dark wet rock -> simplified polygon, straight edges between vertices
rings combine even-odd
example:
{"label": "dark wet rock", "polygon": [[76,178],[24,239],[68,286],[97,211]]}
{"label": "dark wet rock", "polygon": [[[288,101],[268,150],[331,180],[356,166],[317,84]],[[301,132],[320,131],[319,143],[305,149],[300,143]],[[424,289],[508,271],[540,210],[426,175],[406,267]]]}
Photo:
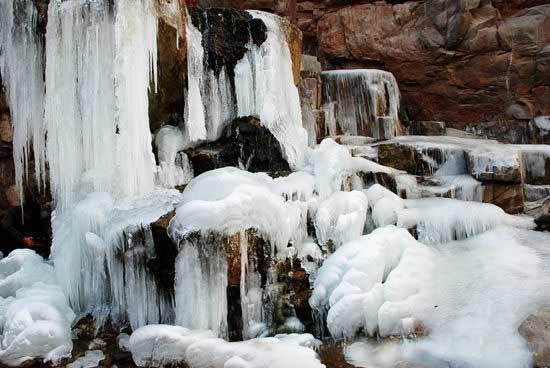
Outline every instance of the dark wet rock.
{"label": "dark wet rock", "polygon": [[[159,128],[165,123],[176,125],[183,121],[184,113],[184,88],[187,76],[187,71],[186,50],[182,35],[178,35],[178,31],[166,23],[161,17],[158,27],[158,84],[156,90],[153,86],[149,94],[149,107],[150,127],[153,132]],[[175,38],[179,36],[179,41]]]}
{"label": "dark wet rock", "polygon": [[203,35],[202,43],[205,53],[205,61],[207,66],[217,74],[219,74],[223,66],[232,80],[234,76],[234,68],[238,62],[243,57],[247,50],[247,47],[250,37],[258,47],[267,39],[265,24],[260,20],[253,19],[251,15],[245,11],[223,8],[216,8],[202,9],[196,8],[189,8],[190,17],[193,24]]}
{"label": "dark wet rock", "polygon": [[175,262],[178,252],[177,246],[173,242],[166,232],[170,221],[175,215],[175,211],[172,211],[151,224],[151,231],[155,249],[155,257],[149,260],[148,265],[149,270],[154,276],[159,290],[161,290],[169,295],[173,295],[175,282]]}
{"label": "dark wet rock", "polygon": [[192,163],[196,176],[213,169],[229,166],[242,167],[252,172],[290,171],[289,165],[283,157],[279,143],[267,128],[263,127],[258,119],[254,117],[245,117],[234,120],[229,126],[225,128],[222,136],[218,141],[202,145],[185,151]]}

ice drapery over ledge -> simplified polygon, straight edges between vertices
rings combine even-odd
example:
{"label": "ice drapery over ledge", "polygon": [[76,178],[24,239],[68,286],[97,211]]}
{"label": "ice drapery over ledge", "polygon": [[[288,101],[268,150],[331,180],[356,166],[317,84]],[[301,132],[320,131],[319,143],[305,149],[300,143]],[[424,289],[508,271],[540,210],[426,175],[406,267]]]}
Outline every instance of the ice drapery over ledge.
{"label": "ice drapery over ledge", "polygon": [[19,192],[21,201],[23,201],[23,183],[28,171],[28,162],[33,152],[34,156],[34,171],[38,183],[42,183],[45,175],[45,131],[43,118],[44,108],[43,49],[37,31],[37,11],[32,0],[5,0],[0,2],[0,74],[7,93],[9,107],[14,128],[13,154],[14,156],[16,184]]}
{"label": "ice drapery over ledge", "polygon": [[340,131],[343,135],[366,135],[378,139],[388,139],[397,135],[399,120],[398,116],[400,100],[400,94],[396,79],[392,73],[374,69],[358,69],[354,70],[345,70],[327,71],[322,73],[323,85],[323,109],[326,115],[326,131],[332,136],[338,135]]}

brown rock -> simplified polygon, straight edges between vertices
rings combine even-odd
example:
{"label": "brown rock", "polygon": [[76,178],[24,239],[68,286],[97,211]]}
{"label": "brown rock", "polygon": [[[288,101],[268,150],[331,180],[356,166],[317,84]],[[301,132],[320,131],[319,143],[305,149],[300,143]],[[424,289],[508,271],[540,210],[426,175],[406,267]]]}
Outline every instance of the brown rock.
{"label": "brown rock", "polygon": [[302,48],[302,34],[298,27],[283,19],[283,28],[285,32],[291,56],[294,81],[296,85],[300,85],[301,74],[301,70],[302,62],[301,64]]}
{"label": "brown rock", "polygon": [[507,183],[495,182],[486,182],[482,184],[483,190],[483,202],[487,203],[491,203],[500,207],[508,213],[513,214],[523,213],[524,207],[524,198],[523,187],[521,184],[513,185]]}
{"label": "brown rock", "polygon": [[523,322],[519,328],[520,334],[524,337],[533,356],[534,367],[541,368],[550,366],[550,309],[544,309],[530,316]]}
{"label": "brown rock", "polygon": [[413,135],[439,136],[445,135],[445,123],[438,121],[411,121],[408,127],[408,134]]}
{"label": "brown rock", "polygon": [[0,140],[4,142],[11,143],[13,140],[13,126],[10,119],[8,114],[1,114],[0,117]]}

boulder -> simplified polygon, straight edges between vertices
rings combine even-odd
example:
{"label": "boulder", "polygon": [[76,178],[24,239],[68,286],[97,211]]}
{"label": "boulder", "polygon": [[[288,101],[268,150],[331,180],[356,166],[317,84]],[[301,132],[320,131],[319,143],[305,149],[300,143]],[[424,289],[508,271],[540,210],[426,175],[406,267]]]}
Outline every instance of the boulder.
{"label": "boulder", "polygon": [[229,166],[242,167],[252,172],[291,171],[282,154],[280,144],[267,128],[263,127],[258,119],[254,117],[245,117],[234,120],[230,125],[226,127],[222,136],[217,142],[209,143],[185,151],[192,163],[196,177],[204,172],[214,169]]}
{"label": "boulder", "polygon": [[512,214],[518,214],[523,212],[524,208],[524,197],[523,186],[520,184],[514,184],[498,182],[483,182],[482,189],[483,187],[483,202],[487,203],[491,203],[502,208],[506,212]]}
{"label": "boulder", "polygon": [[520,333],[527,342],[529,348],[533,355],[533,363],[535,368],[541,368],[550,366],[550,309],[543,309],[530,316],[520,325],[519,330]]}

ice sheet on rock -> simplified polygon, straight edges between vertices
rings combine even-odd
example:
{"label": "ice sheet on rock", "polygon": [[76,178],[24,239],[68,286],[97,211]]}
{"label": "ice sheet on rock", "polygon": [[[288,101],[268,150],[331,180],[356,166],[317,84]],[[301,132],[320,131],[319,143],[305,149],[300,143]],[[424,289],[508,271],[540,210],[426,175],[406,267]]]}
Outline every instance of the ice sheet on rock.
{"label": "ice sheet on rock", "polygon": [[316,235],[320,245],[325,245],[331,240],[336,249],[343,244],[359,237],[363,234],[368,207],[368,202],[367,197],[363,192],[357,191],[351,192],[336,192],[329,197],[320,204],[316,212],[315,223]]}
{"label": "ice sheet on rock", "polygon": [[550,145],[519,145],[517,146],[521,151],[523,165],[527,178],[527,182],[534,184],[550,184],[546,178],[548,175],[547,170],[550,160]]}
{"label": "ice sheet on rock", "polygon": [[542,115],[534,118],[533,121],[535,125],[540,131],[541,136],[545,136],[544,135],[549,133],[550,131],[550,116],[546,115]]}
{"label": "ice sheet on rock", "polygon": [[[302,183],[292,191],[292,186],[298,181],[293,177],[272,179],[265,174],[254,174],[234,168],[224,168],[205,173],[192,180],[184,192],[182,202],[170,224],[168,231],[174,241],[178,242],[186,236],[196,231],[204,233],[215,232],[228,235],[232,235],[251,228],[256,229],[260,235],[270,241],[272,245],[281,251],[285,249],[290,241],[299,242],[306,237],[307,204],[301,201],[286,201],[284,197],[288,198],[290,192],[296,193],[296,198],[306,198],[310,195],[311,186],[307,185],[302,188]],[[257,205],[262,202],[262,206]]]}
{"label": "ice sheet on rock", "polygon": [[247,45],[248,51],[235,67],[235,90],[238,116],[258,116],[261,122],[274,136],[280,144],[283,155],[292,169],[299,169],[303,167],[308,143],[307,133],[302,126],[302,116],[298,90],[294,83],[291,56],[284,29],[279,16],[259,11],[249,11],[253,18],[262,20],[267,29],[267,40],[259,47],[252,42]]}
{"label": "ice sheet on rock", "polygon": [[311,285],[315,279],[317,270],[320,266],[325,258],[325,257],[321,248],[310,236],[301,243],[293,245],[292,247],[288,247],[287,258],[293,259],[296,258],[300,260],[301,265],[308,274],[310,283]]}
{"label": "ice sheet on rock", "polygon": [[148,91],[150,78],[156,81],[156,36],[157,26],[153,3],[149,0],[120,0],[114,5],[106,0],[95,1],[81,0],[67,2],[56,0],[49,3],[46,39],[46,80],[45,119],[48,136],[47,152],[50,171],[52,192],[60,210],[77,200],[80,192],[104,191],[117,195],[135,195],[152,191],[154,174],[154,158],[152,153],[148,114]]}
{"label": "ice sheet on rock", "polygon": [[438,244],[470,237],[495,228],[500,225],[505,225],[513,227],[531,229],[535,228],[533,218],[521,216],[515,216],[507,214],[499,207],[487,203],[469,202],[443,198],[425,198],[427,199],[405,200],[405,208],[398,211],[397,226],[410,229],[416,228],[419,241],[428,244]]}
{"label": "ice sheet on rock", "polygon": [[183,132],[178,127],[167,125],[161,128],[155,136],[154,142],[158,151],[159,164],[156,170],[156,183],[164,187],[171,188],[179,185],[186,184],[193,178],[193,170],[190,162],[186,154],[180,151],[185,149],[187,145]]}
{"label": "ice sheet on rock", "polygon": [[10,366],[17,366],[28,360],[39,358],[56,363],[62,358],[69,356],[72,350],[71,329],[71,324],[75,317],[61,288],[57,286],[55,277],[52,267],[44,262],[34,251],[22,249],[13,251],[10,255],[0,261],[0,288],[2,292],[0,299],[0,330],[1,334],[0,349],[0,362]]}
{"label": "ice sheet on rock", "polygon": [[28,162],[32,153],[35,163],[34,172],[38,183],[42,183],[46,174],[45,165],[45,130],[43,117],[44,108],[43,50],[37,28],[38,15],[33,0],[5,0],[0,3],[0,72],[7,95],[7,99],[14,128],[13,149],[16,183],[22,202],[24,180],[27,176]]}
{"label": "ice sheet on rock", "polygon": [[[391,73],[385,71],[372,69],[326,71],[322,73],[323,85],[323,99],[327,125],[327,133],[333,136],[340,131],[345,135],[357,135],[362,131],[377,139],[392,138],[396,133],[398,122],[398,114],[400,95],[396,79]],[[385,134],[385,127],[380,125],[380,119],[386,117],[391,121],[387,134]]]}
{"label": "ice sheet on rock", "polygon": [[79,358],[73,362],[67,365],[66,368],[93,368],[98,367],[101,361],[105,359],[105,356],[101,350],[94,350],[92,351],[87,351],[84,356]]}

